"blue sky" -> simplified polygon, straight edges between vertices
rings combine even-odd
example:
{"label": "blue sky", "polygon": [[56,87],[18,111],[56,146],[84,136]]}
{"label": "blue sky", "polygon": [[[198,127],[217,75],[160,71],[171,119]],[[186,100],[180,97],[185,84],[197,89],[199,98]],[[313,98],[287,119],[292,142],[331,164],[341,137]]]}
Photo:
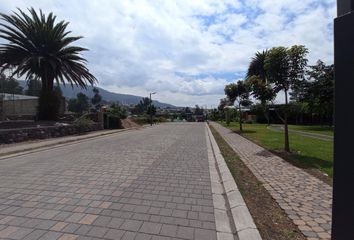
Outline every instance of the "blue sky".
{"label": "blue sky", "polygon": [[[83,55],[89,60],[88,66],[90,70],[99,80],[99,86],[115,92],[146,96],[151,90],[159,93],[153,96],[158,100],[181,106],[208,105],[216,106],[223,95],[223,89],[226,84],[243,78],[249,62],[255,52],[276,46],[290,46],[296,44],[302,44],[309,48],[310,53],[308,57],[311,65],[320,58],[328,64],[333,62],[333,21],[336,11],[335,0],[212,0],[138,0],[124,1],[108,0],[104,1],[90,0],[53,1],[49,0],[2,0],[0,12],[9,13],[17,7],[23,8],[32,7],[56,14],[59,20],[70,21],[69,29],[76,35],[85,36],[78,44],[91,50]],[[277,101],[283,101],[280,96]]]}

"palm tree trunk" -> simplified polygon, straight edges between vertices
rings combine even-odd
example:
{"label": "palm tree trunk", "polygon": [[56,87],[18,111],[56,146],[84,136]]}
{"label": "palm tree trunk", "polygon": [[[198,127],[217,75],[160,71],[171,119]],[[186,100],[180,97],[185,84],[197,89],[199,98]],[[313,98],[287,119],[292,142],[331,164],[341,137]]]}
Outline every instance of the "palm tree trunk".
{"label": "palm tree trunk", "polygon": [[40,120],[54,120],[57,118],[59,110],[60,102],[60,101],[57,96],[57,95],[53,90],[54,81],[54,77],[53,77],[45,70],[42,76],[41,75],[42,84],[41,95],[40,93],[38,112],[38,116]]}
{"label": "palm tree trunk", "polygon": [[288,107],[288,94],[286,89],[285,92],[285,104],[284,121],[284,138],[285,136],[284,143],[284,149],[286,152],[290,152],[289,140],[288,125],[287,113]]}

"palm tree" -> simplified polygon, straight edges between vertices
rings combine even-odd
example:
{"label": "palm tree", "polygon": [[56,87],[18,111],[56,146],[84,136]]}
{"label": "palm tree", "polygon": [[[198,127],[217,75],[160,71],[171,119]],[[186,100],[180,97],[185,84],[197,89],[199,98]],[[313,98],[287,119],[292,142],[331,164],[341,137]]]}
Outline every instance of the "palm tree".
{"label": "palm tree", "polygon": [[55,101],[53,91],[54,82],[75,85],[85,88],[87,84],[93,85],[97,80],[89,71],[85,65],[87,61],[79,54],[88,49],[70,45],[83,37],[72,37],[68,36],[71,32],[66,30],[69,23],[64,21],[56,22],[56,17],[50,12],[47,17],[40,9],[39,14],[31,7],[28,15],[20,9],[12,14],[8,15],[0,13],[0,19],[5,22],[0,23],[0,37],[9,42],[0,46],[0,66],[3,71],[13,67],[13,75],[25,76],[27,80],[30,79],[40,79],[42,82],[42,99],[40,98],[39,116],[43,118],[54,118],[57,116],[49,116],[52,110],[51,100]]}
{"label": "palm tree", "polygon": [[257,52],[250,62],[247,73],[246,78],[247,76],[247,81],[251,87],[253,94],[256,99],[260,100],[265,118],[266,118],[269,126],[270,123],[269,109],[267,114],[267,102],[271,101],[275,98],[275,94],[272,89],[267,80],[267,73],[264,67],[266,58],[269,52],[268,50],[264,50],[261,52]]}
{"label": "palm tree", "polygon": [[258,76],[266,85],[267,81],[266,72],[264,68],[264,65],[266,57],[268,53],[268,50],[264,50],[261,52],[257,52],[250,62],[246,77],[249,78],[253,76]]}

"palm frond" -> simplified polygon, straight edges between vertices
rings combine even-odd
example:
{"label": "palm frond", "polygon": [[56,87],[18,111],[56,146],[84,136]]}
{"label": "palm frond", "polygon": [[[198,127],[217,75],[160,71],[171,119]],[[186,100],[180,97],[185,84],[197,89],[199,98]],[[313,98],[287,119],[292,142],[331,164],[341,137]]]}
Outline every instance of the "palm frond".
{"label": "palm frond", "polygon": [[79,36],[69,36],[71,32],[66,30],[69,22],[61,21],[57,22],[54,14],[50,13],[46,16],[42,11],[36,12],[34,8],[29,8],[27,13],[18,8],[18,11],[8,15],[0,13],[0,37],[8,42],[4,44],[0,44],[0,67],[4,70],[9,68],[13,68],[13,73],[25,76],[27,78],[41,78],[42,82],[46,81],[51,82],[56,81],[64,84],[68,82],[72,85],[84,87],[88,84],[94,84],[97,80],[89,71],[86,66],[87,60],[82,57],[81,53],[88,50],[86,48],[70,45],[83,37]]}

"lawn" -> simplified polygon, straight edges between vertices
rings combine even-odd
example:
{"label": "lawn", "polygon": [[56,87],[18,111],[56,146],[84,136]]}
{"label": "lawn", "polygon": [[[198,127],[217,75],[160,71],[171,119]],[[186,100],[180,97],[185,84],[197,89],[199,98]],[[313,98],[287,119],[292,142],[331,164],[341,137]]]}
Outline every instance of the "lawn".
{"label": "lawn", "polygon": [[[244,130],[242,134],[243,136],[268,149],[274,152],[287,160],[300,167],[307,169],[318,169],[332,177],[333,175],[333,142],[320,140],[307,137],[296,134],[289,134],[290,140],[291,155],[283,152],[284,142],[284,134],[281,132],[274,131],[267,129],[267,124],[244,124],[243,127]],[[230,123],[229,128],[235,132],[239,132],[239,123]],[[227,127],[224,121],[221,125]]]}
{"label": "lawn", "polygon": [[315,125],[311,126],[307,125],[308,126],[300,125],[289,125],[289,129],[313,133],[326,135],[331,136],[333,136],[334,132],[334,128],[329,126],[325,126]]}

